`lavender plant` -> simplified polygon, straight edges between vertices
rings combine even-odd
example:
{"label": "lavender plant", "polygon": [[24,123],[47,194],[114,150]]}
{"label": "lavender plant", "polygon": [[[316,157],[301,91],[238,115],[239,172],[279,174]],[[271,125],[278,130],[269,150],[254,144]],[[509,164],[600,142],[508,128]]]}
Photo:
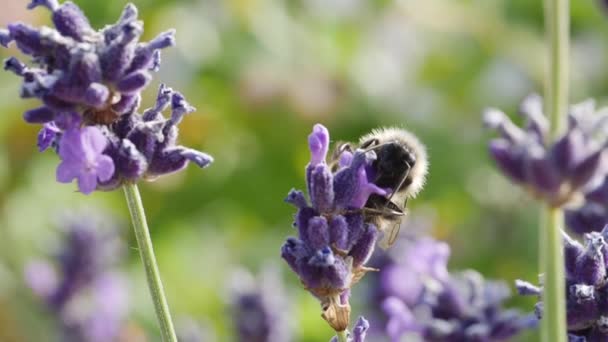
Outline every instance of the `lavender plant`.
{"label": "lavender plant", "polygon": [[128,295],[124,276],[117,267],[123,249],[115,229],[88,215],[76,216],[66,223],[62,245],[52,262],[45,260],[32,261],[27,266],[25,272],[26,282],[33,291],[45,304],[48,310],[56,318],[61,329],[62,336],[60,340],[68,342],[97,342],[117,340],[128,313]]}
{"label": "lavender plant", "polygon": [[[96,190],[112,190],[122,186],[126,196],[164,340],[175,341],[175,335],[154,255],[141,200],[136,184],[140,179],[148,180],[183,169],[190,161],[204,168],[213,161],[209,155],[177,144],[178,132],[177,126],[186,114],[194,111],[181,94],[163,85],[159,89],[156,104],[140,113],[139,108],[142,90],[151,82],[152,73],[160,68],[160,51],[175,44],[173,30],[163,32],[149,42],[139,42],[143,29],[143,22],[138,19],[137,8],[131,4],[127,5],[118,21],[99,30],[93,29],[84,13],[74,3],[67,1],[60,5],[56,0],[33,0],[27,8],[45,7],[51,11],[54,29],[48,27],[36,28],[20,22],[9,24],[7,29],[0,30],[0,44],[6,47],[12,42],[33,62],[28,66],[13,56],[5,61],[5,68],[23,79],[20,94],[22,98],[37,98],[43,103],[40,107],[26,111],[23,116],[27,123],[44,124],[38,136],[38,147],[42,152],[52,146],[61,159],[56,172],[57,182],[70,183],[76,179],[81,193],[88,194]],[[161,113],[170,107],[171,115],[166,119]]]}
{"label": "lavender plant", "polygon": [[513,124],[504,113],[496,109],[487,110],[484,116],[485,125],[499,132],[501,137],[490,141],[490,154],[502,172],[511,180],[524,188],[535,197],[553,207],[560,207],[581,202],[587,190],[596,186],[606,175],[608,170],[602,167],[602,163],[607,137],[601,133],[606,116],[605,112],[597,113],[593,102],[589,101],[573,106],[568,114],[568,129],[552,144],[548,144],[549,121],[543,112],[542,99],[537,95],[531,95],[522,102],[520,113],[524,119],[525,130]]}
{"label": "lavender plant", "polygon": [[[569,336],[569,341],[586,342],[604,341],[608,339],[608,284],[606,276],[608,271],[608,245],[607,241],[608,235],[608,225],[600,232],[592,232],[584,234],[584,245],[564,233],[563,238],[565,261],[565,287],[567,328]],[[538,287],[519,279],[516,283],[519,292],[523,295],[535,295],[539,297],[535,312],[539,319],[543,316],[545,311],[542,296],[542,286]]]}
{"label": "lavender plant", "polygon": [[361,209],[371,194],[379,194],[385,196],[391,190],[379,188],[368,179],[366,169],[375,158],[375,152],[358,150],[353,153],[346,151],[339,158],[337,170],[333,172],[326,160],[329,147],[329,131],[323,126],[317,123],[308,139],[312,158],[306,168],[306,180],[310,203],[301,191],[291,190],[286,200],[298,208],[294,222],[299,237],[289,237],[281,249],[281,255],[299,278],[306,290],[319,300],[323,311],[322,316],[337,333],[340,341],[346,341],[346,330],[349,324],[350,314],[349,296],[351,288],[370,270],[365,264],[373,252],[378,234],[375,226],[365,222]]}
{"label": "lavender plant", "polygon": [[246,270],[240,270],[235,273],[231,283],[232,315],[238,342],[291,342],[290,312],[279,273],[276,268],[271,265],[267,265],[257,279]]}
{"label": "lavender plant", "polygon": [[373,297],[375,303],[380,303],[387,318],[385,331],[392,341],[400,341],[406,336],[432,342],[463,341],[461,342],[506,340],[535,325],[535,319],[521,314],[517,311],[504,309],[502,303],[510,296],[508,288],[505,283],[497,281],[487,281],[478,273],[472,270],[451,274],[446,270],[450,252],[448,245],[428,237],[415,237],[411,235],[400,239],[392,250],[377,259],[381,268],[375,280]]}

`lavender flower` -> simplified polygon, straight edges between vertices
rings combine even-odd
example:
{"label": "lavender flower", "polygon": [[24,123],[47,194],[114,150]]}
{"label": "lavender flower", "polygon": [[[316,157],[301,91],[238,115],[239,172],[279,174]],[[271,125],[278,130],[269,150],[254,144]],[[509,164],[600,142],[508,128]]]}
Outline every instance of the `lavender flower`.
{"label": "lavender flower", "polygon": [[294,226],[298,229],[299,238],[289,237],[281,249],[282,256],[292,269],[299,277],[305,288],[320,300],[324,311],[323,316],[336,331],[344,331],[349,324],[350,308],[348,301],[350,289],[370,269],[364,266],[372,253],[378,236],[376,226],[365,222],[361,209],[369,196],[373,193],[386,196],[389,190],[381,189],[368,180],[366,169],[375,159],[375,152],[356,151],[351,155],[347,152],[340,159],[339,169],[333,174],[326,161],[329,145],[329,134],[326,128],[317,123],[309,137],[309,146],[311,153],[311,160],[306,169],[306,178],[310,204],[301,191],[292,190],[286,200],[298,208],[295,218]]}
{"label": "lavender flower", "polygon": [[[41,151],[54,146],[63,160],[57,171],[57,181],[68,183],[77,178],[80,192],[87,194],[96,189],[111,190],[126,182],[135,182],[143,178],[150,179],[181,170],[191,161],[201,167],[209,165],[213,159],[204,153],[176,145],[178,133],[177,126],[185,114],[194,111],[181,94],[161,85],[156,105],[139,115],[140,93],[152,79],[151,73],[160,67],[160,50],[175,44],[173,29],[163,32],[149,42],[139,42],[144,24],[138,20],[137,8],[131,4],[126,6],[118,22],[97,31],[92,28],[83,12],[74,3],[67,1],[60,5],[56,0],[33,0],[27,8],[45,7],[51,11],[55,30],[47,27],[35,28],[23,23],[11,23],[6,30],[0,29],[0,44],[6,46],[12,41],[24,54],[33,58],[32,66],[28,66],[14,57],[6,59],[4,68],[23,78],[20,97],[41,99],[42,106],[24,112],[25,122],[44,125],[38,136],[38,146]],[[171,118],[165,119],[161,113],[171,106]]]}
{"label": "lavender flower", "polygon": [[[370,326],[369,322],[362,316],[358,318],[351,335],[350,333],[346,341],[351,342],[364,342],[368,331]],[[334,336],[329,342],[338,342],[338,337]]]}
{"label": "lavender flower", "polygon": [[260,274],[257,279],[246,270],[239,270],[233,274],[231,299],[232,313],[238,342],[287,342],[291,340],[291,332],[289,318],[289,309],[278,269],[269,264]]}
{"label": "lavender flower", "polygon": [[564,212],[566,225],[573,231],[579,234],[582,234],[594,231],[598,232],[602,230],[608,221],[608,178],[607,176],[599,186],[589,189],[584,196],[584,200],[581,204],[568,207]]}
{"label": "lavender flower", "polygon": [[601,133],[607,122],[608,114],[604,111],[597,114],[593,101],[588,101],[572,107],[568,117],[568,130],[551,145],[547,145],[548,121],[544,114],[540,96],[532,95],[523,102],[520,111],[525,120],[525,130],[515,126],[502,111],[494,109],[487,110],[484,116],[485,125],[498,131],[502,137],[490,141],[490,153],[503,173],[514,182],[524,187],[536,197],[541,199],[553,207],[560,207],[581,199],[586,188],[595,184],[605,176],[607,170],[601,166],[607,137]]}
{"label": "lavender flower", "polygon": [[[564,234],[564,251],[566,275],[566,314],[568,330],[570,341],[592,342],[597,341],[605,341],[608,337],[608,288],[607,275],[608,245],[607,241],[608,235],[608,225],[600,232],[592,232],[584,235],[584,245]],[[524,281],[519,280],[515,283],[521,295],[538,295],[540,300],[536,305],[535,312],[540,320],[543,314],[542,295],[542,289]]]}
{"label": "lavender flower", "polygon": [[76,218],[66,226],[64,243],[53,263],[45,261],[32,261],[27,267],[25,273],[26,281],[30,287],[45,303],[48,309],[58,320],[63,336],[62,341],[95,342],[116,340],[127,314],[127,291],[124,277],[116,268],[117,256],[121,254],[121,246],[114,231],[100,224],[101,220],[97,220],[87,215]]}
{"label": "lavender flower", "polygon": [[398,254],[393,254],[385,258],[385,266],[379,270],[376,297],[388,319],[386,326],[386,332],[392,341],[400,341],[405,336],[416,336],[426,341],[446,342],[450,341],[495,341],[508,339],[523,329],[532,326],[535,320],[521,316],[516,310],[502,310],[502,302],[509,297],[509,290],[503,282],[485,281],[481,275],[474,271],[465,271],[451,276],[447,270],[449,251],[447,244],[428,238],[415,238],[410,236],[399,241],[393,250],[402,251]]}

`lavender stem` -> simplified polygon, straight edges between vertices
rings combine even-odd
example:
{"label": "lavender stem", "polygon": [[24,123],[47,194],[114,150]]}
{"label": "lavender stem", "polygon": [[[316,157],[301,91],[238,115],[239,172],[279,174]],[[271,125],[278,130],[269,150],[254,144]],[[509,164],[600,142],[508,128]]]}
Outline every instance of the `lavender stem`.
{"label": "lavender stem", "polygon": [[[547,342],[565,342],[567,329],[566,324],[564,259],[563,261],[561,231],[564,225],[564,217],[562,209],[546,206],[545,211],[546,217],[539,232],[541,248],[540,253],[541,270],[544,274],[544,288],[543,292],[544,314],[541,324],[541,340]],[[550,121],[550,138],[553,142],[562,132],[565,124],[568,102],[568,96],[569,64],[568,60],[569,46],[569,0],[545,0],[545,23],[549,45],[549,71],[546,78],[545,91],[545,103]]]}
{"label": "lavender stem", "polygon": [[141,258],[143,262],[150,292],[153,300],[156,313],[160,326],[162,340],[166,342],[177,342],[177,339],[163,287],[154,253],[144,210],[140,194],[137,185],[132,183],[128,183],[123,186],[135,233]]}

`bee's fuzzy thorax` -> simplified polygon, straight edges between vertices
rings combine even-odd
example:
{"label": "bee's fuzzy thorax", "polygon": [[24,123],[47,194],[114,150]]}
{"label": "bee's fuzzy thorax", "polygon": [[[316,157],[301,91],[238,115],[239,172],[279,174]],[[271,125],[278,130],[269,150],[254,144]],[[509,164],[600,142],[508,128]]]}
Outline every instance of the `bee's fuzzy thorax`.
{"label": "bee's fuzzy thorax", "polygon": [[425,184],[428,171],[429,163],[425,145],[412,133],[402,128],[394,127],[387,127],[385,128],[379,128],[372,130],[372,132],[361,137],[359,142],[362,143],[371,139],[377,139],[380,144],[393,141],[405,146],[416,156],[416,162],[410,171],[409,176],[413,181],[405,190],[402,194],[395,194],[402,198],[414,197],[420,192]]}

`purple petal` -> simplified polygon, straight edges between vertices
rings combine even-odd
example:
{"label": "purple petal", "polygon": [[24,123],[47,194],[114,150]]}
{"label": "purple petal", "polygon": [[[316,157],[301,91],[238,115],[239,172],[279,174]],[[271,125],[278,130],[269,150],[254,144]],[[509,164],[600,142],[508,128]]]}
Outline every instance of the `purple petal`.
{"label": "purple petal", "polygon": [[105,135],[101,131],[99,128],[93,126],[89,126],[82,129],[81,133],[83,138],[83,146],[86,152],[94,156],[98,156],[104,151],[107,146],[109,142]]}
{"label": "purple petal", "polygon": [[333,178],[328,166],[324,163],[315,165],[309,164],[309,168],[312,168],[309,173],[309,177],[307,180],[309,188],[311,203],[314,208],[320,212],[329,212],[333,207],[334,198],[333,183]]}
{"label": "purple petal", "polygon": [[130,22],[121,27],[122,31],[122,34],[119,39],[111,44],[101,57],[101,64],[104,78],[110,81],[116,81],[123,77],[125,71],[128,67],[133,57],[137,41],[143,30],[142,24],[138,22]]}
{"label": "purple petal", "polygon": [[54,123],[48,123],[50,124],[45,124],[38,134],[37,141],[37,145],[40,152],[42,152],[49,148],[54,142],[57,135],[60,131],[55,125]]}
{"label": "purple petal", "polygon": [[370,326],[369,322],[362,316],[360,317],[359,317],[353,329],[352,336],[353,334],[353,341],[351,342],[363,342],[365,341],[366,333]]}
{"label": "purple petal", "polygon": [[313,132],[309,135],[308,139],[309,143],[309,148],[311,152],[311,159],[310,164],[314,165],[325,162],[329,147],[329,133],[326,127],[320,124],[316,124],[313,128]]}
{"label": "purple petal", "polygon": [[320,249],[329,245],[329,240],[330,240],[327,220],[323,217],[317,216],[312,218],[308,221],[307,230],[308,231],[307,236],[308,237],[307,241],[304,241],[309,247],[315,250]]}
{"label": "purple petal", "polygon": [[54,10],[52,18],[56,28],[62,34],[73,38],[78,41],[83,41],[86,35],[92,33],[93,31],[87,18],[78,6],[70,1],[66,1]]}
{"label": "purple petal", "polygon": [[583,255],[585,251],[582,245],[577,241],[569,237],[566,233],[562,232],[563,241],[564,249],[564,260],[567,278],[573,279],[576,277],[577,265],[577,260]]}
{"label": "purple petal", "polygon": [[551,151],[551,157],[559,170],[564,174],[568,174],[574,167],[578,161],[582,159],[580,154],[585,152],[583,135],[581,131],[577,129],[573,129],[568,132],[555,143]]}
{"label": "purple petal", "polygon": [[170,120],[173,125],[176,125],[180,123],[184,115],[195,111],[196,109],[188,103],[185,99],[183,95],[177,92],[173,92],[171,100],[171,116]]}
{"label": "purple petal", "polygon": [[56,180],[61,183],[71,183],[72,180],[77,177],[80,171],[80,165],[69,161],[63,160],[58,166],[56,172]]}
{"label": "purple petal", "polygon": [[8,30],[2,29],[0,29],[0,45],[6,48],[8,48],[8,44],[12,41],[12,39]]}
{"label": "purple petal", "polygon": [[129,70],[134,71],[145,69],[149,69],[153,70],[158,68],[157,64],[160,62],[155,60],[160,57],[160,49],[162,49],[175,45],[175,30],[169,30],[161,33],[150,42],[138,48],[136,52],[130,67]]}
{"label": "purple petal", "polygon": [[525,98],[521,105],[520,109],[520,113],[527,119],[527,129],[535,134],[537,138],[537,141],[542,142],[547,132],[549,127],[549,123],[547,117],[543,114],[542,97],[536,94],[531,94]]}
{"label": "purple petal", "polygon": [[88,86],[85,92],[83,98],[83,102],[92,107],[100,109],[104,107],[107,103],[110,93],[109,89],[105,85],[98,83],[93,83]]}
{"label": "purple petal", "polygon": [[125,76],[119,81],[116,86],[118,91],[125,94],[132,94],[140,92],[144,87],[148,85],[152,78],[150,74],[146,71],[137,71]]}
{"label": "purple petal", "polygon": [[568,228],[574,232],[580,234],[582,234],[594,231],[600,231],[608,221],[608,211],[605,206],[605,205],[592,202],[587,202],[581,207],[574,210],[565,210],[565,222]]}
{"label": "purple petal", "polygon": [[604,180],[601,185],[587,193],[585,197],[589,201],[600,203],[608,205],[608,177],[605,177]]}
{"label": "purple petal", "polygon": [[285,202],[289,203],[295,206],[300,209],[303,208],[308,207],[308,204],[306,198],[303,193],[302,191],[291,189],[286,198],[285,197]]}
{"label": "purple petal", "polygon": [[570,177],[570,181],[572,186],[577,188],[586,184],[591,180],[599,173],[600,166],[602,163],[603,154],[603,150],[598,150],[590,155],[586,158],[578,165],[574,168],[572,173]]}
{"label": "purple petal", "polygon": [[495,139],[490,142],[489,149],[491,155],[496,162],[498,166],[506,175],[514,181],[520,183],[525,182],[525,174],[523,162],[521,156],[514,152],[514,148],[512,144],[506,140],[502,139]]}
{"label": "purple petal", "polygon": [[45,51],[45,47],[42,42],[42,38],[38,30],[28,25],[18,22],[17,23],[9,24],[8,26],[8,30],[12,39],[16,42],[18,48],[25,54],[37,56],[42,55]]}
{"label": "purple petal", "polygon": [[182,151],[181,153],[185,158],[194,163],[201,168],[205,168],[211,164],[215,160],[211,156],[207,154],[193,149],[187,148],[182,147]]}
{"label": "purple petal", "polygon": [[96,170],[97,176],[100,181],[105,182],[111,179],[114,173],[115,169],[114,163],[112,159],[105,155],[101,155],[97,160],[97,166]]}
{"label": "purple petal", "polygon": [[4,61],[4,70],[7,70],[12,72],[19,76],[23,76],[24,72],[27,68],[27,66],[16,58],[14,57],[10,57]]}
{"label": "purple petal", "polygon": [[26,111],[24,114],[24,120],[29,123],[45,123],[49,122],[53,120],[55,116],[55,112],[46,106],[41,107]]}
{"label": "purple petal", "polygon": [[378,235],[378,231],[374,225],[367,224],[365,230],[359,239],[352,248],[349,255],[353,257],[353,267],[357,267],[367,262],[373,252],[377,239]]}
{"label": "purple petal", "polygon": [[350,246],[348,245],[349,239],[349,228],[345,218],[341,215],[337,216],[334,216],[330,223],[330,240],[332,244],[336,247],[343,250],[347,250]]}
{"label": "purple petal", "polygon": [[528,181],[542,192],[551,193],[558,192],[561,181],[559,174],[555,167],[551,162],[544,154],[539,153],[528,157],[530,158],[526,160],[527,174]]}
{"label": "purple petal", "polygon": [[75,165],[83,160],[85,151],[83,149],[82,142],[82,138],[81,131],[76,128],[72,128],[74,129],[69,129],[63,134],[59,144],[59,155],[63,161],[69,161],[74,163]]}
{"label": "purple petal", "polygon": [[39,6],[41,6],[45,7],[50,10],[53,11],[59,7],[59,4],[57,0],[32,0],[32,2],[27,5],[27,8],[31,10]]}
{"label": "purple petal", "polygon": [[86,172],[80,172],[78,176],[78,185],[80,192],[86,195],[91,193],[96,189],[97,185],[97,176],[94,172],[88,171],[84,171]]}

